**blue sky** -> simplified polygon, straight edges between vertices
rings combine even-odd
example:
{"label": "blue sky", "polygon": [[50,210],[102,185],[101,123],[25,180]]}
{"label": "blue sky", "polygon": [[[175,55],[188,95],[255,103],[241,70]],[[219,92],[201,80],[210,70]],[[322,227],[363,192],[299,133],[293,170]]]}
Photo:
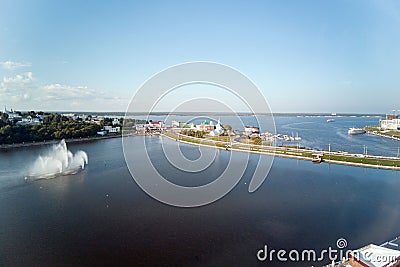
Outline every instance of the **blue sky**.
{"label": "blue sky", "polygon": [[[170,66],[189,61],[210,61],[225,64],[239,70],[254,81],[267,98],[273,112],[338,112],[383,113],[400,108],[400,1],[172,1],[23,1],[5,1],[0,4],[0,104],[20,109],[53,110],[124,111],[129,100],[140,85],[154,74]],[[189,94],[197,95],[193,88],[188,88]]]}

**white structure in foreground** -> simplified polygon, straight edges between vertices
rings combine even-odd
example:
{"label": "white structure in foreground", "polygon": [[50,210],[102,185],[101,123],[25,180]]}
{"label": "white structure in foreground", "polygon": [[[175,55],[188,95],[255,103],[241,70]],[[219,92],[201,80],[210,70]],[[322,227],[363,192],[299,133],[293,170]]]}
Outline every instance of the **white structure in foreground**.
{"label": "white structure in foreground", "polygon": [[400,130],[400,119],[393,119],[391,120],[381,120],[380,122],[380,126],[381,130]]}
{"label": "white structure in foreground", "polygon": [[392,266],[399,262],[400,252],[399,250],[390,249],[385,247],[378,246],[373,244],[371,244],[356,250],[352,251],[349,256],[349,266],[368,266],[375,267]]}
{"label": "white structure in foreground", "polygon": [[381,130],[400,130],[400,122],[399,115],[395,114],[386,114],[386,119],[384,120],[380,120],[379,126]]}

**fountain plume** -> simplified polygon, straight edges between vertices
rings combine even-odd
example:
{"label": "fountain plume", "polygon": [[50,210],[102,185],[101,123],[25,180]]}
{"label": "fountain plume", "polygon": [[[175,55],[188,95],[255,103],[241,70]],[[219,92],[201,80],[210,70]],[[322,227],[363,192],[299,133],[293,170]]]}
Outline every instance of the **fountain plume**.
{"label": "fountain plume", "polygon": [[71,174],[75,174],[80,170],[85,168],[88,163],[88,157],[85,151],[78,151],[74,154],[68,150],[67,145],[64,138],[60,143],[53,145],[51,149],[44,155],[40,155],[36,160],[33,165],[30,169],[29,174],[30,177],[43,178],[50,178],[61,175]]}

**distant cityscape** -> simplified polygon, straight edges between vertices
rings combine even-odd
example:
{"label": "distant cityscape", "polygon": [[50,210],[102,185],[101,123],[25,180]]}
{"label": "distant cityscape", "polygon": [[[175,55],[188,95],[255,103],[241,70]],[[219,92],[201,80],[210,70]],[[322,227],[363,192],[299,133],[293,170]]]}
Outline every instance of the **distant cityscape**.
{"label": "distant cityscape", "polygon": [[[97,113],[74,113],[72,112],[64,113],[36,111],[18,111],[12,108],[9,109],[5,106],[1,114],[2,123],[0,127],[9,124],[21,126],[27,126],[42,125],[45,121],[46,116],[53,114],[58,114],[62,116],[62,121],[69,121],[82,122],[100,126],[96,132],[97,136],[105,136],[109,134],[121,134],[124,121],[124,117],[122,113],[117,113],[113,115],[100,115]],[[234,135],[239,133],[238,129],[231,129],[231,125],[222,125],[219,119],[216,123],[212,120],[202,122],[196,125],[192,122],[181,122],[173,120],[169,126],[163,121],[156,121],[141,119],[127,119],[125,126],[126,133],[133,132],[139,135],[152,134],[159,134],[163,133],[165,129],[183,129],[196,132],[200,131],[210,136],[230,135]],[[361,115],[368,117],[372,116],[380,118],[379,123],[376,128],[367,129],[372,133],[387,136],[387,132],[393,137],[397,136],[396,133],[400,128],[400,122],[399,115],[394,112],[391,114],[386,114],[385,119],[381,119],[382,115],[371,114],[369,115]],[[270,137],[270,133],[260,133],[260,129],[255,126],[245,126],[243,134],[251,138]],[[333,113],[331,114],[297,114],[296,116],[312,117],[317,116],[329,117],[328,122],[333,122],[335,118],[346,116],[354,117],[354,114],[339,114]],[[301,140],[302,138],[278,134],[278,139],[281,138],[287,141]],[[285,114],[289,116],[296,114]],[[154,113],[158,115],[163,113]],[[284,114],[275,114],[279,116]],[[184,112],[182,115],[188,114]]]}

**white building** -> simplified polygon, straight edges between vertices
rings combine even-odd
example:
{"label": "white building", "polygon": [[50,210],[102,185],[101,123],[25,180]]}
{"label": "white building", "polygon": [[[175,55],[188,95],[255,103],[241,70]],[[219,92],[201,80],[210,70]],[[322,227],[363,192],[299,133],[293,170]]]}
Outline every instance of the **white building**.
{"label": "white building", "polygon": [[179,128],[180,124],[178,121],[173,120],[171,123],[171,126],[174,128]]}
{"label": "white building", "polygon": [[68,118],[70,120],[75,120],[76,118],[76,114],[72,113],[64,113],[60,115],[63,115],[61,116]]}
{"label": "white building", "polygon": [[225,132],[225,130],[222,126],[219,120],[218,119],[217,125],[216,125],[214,130],[210,132],[210,136],[219,136]]}
{"label": "white building", "polygon": [[117,127],[112,127],[109,131],[109,133],[119,133],[120,131],[120,127],[119,126]]}
{"label": "white building", "polygon": [[380,129],[383,130],[400,130],[400,119],[392,119],[390,120],[381,120],[380,123]]}
{"label": "white building", "polygon": [[148,125],[149,124],[143,123],[136,123],[135,126],[132,127],[136,130],[136,132],[140,134],[144,134],[146,132]]}
{"label": "white building", "polygon": [[198,132],[199,131],[203,131],[207,133],[208,133],[215,130],[215,125],[214,127],[213,121],[210,120],[208,123],[205,119],[205,121],[200,124],[199,124],[195,126]]}
{"label": "white building", "polygon": [[162,129],[164,126],[164,122],[162,121],[149,121],[149,127],[160,129]]}
{"label": "white building", "polygon": [[245,131],[244,131],[246,135],[250,136],[259,135],[260,132],[259,127],[249,126],[245,126]]}
{"label": "white building", "polygon": [[102,120],[104,120],[104,117],[102,116],[92,116],[90,123],[94,123],[95,124],[100,125]]}
{"label": "white building", "polygon": [[9,111],[5,106],[4,109],[3,113],[7,114],[8,115],[8,119],[9,121],[18,120],[18,121],[22,119],[22,117],[16,112],[12,109]]}
{"label": "white building", "polygon": [[119,119],[118,118],[114,118],[112,122],[113,127],[114,126],[118,126],[121,125]]}
{"label": "white building", "polygon": [[108,126],[104,126],[103,129],[109,133],[119,133],[120,131],[120,127],[118,126],[119,127]]}
{"label": "white building", "polygon": [[22,125],[35,125],[40,124],[42,123],[39,118],[33,117],[33,118],[29,115],[21,119],[21,121],[18,121],[17,124]]}

